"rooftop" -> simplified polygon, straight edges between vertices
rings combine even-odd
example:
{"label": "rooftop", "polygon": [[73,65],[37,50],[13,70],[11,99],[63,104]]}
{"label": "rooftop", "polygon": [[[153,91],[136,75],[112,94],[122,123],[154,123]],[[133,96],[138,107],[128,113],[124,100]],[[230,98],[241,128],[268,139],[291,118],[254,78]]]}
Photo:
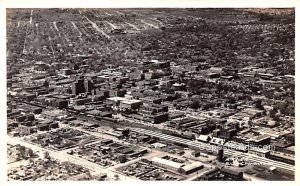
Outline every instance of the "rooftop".
{"label": "rooftop", "polygon": [[154,162],[165,165],[178,169],[182,167],[183,166],[185,165],[180,163],[179,163],[165,159],[163,159],[159,157],[155,157],[151,160]]}

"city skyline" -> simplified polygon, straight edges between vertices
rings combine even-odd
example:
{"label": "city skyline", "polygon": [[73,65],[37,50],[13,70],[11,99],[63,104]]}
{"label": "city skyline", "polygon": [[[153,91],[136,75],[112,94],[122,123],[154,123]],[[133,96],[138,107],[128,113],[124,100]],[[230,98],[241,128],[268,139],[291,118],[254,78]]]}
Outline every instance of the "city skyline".
{"label": "city skyline", "polygon": [[137,9],[97,8],[56,8],[48,9],[26,8],[7,9],[6,25],[7,35],[6,55],[7,61],[7,98],[8,180],[93,180],[106,181],[127,180],[152,181],[156,180],[185,181],[256,181],[260,180],[275,181],[295,181],[295,8],[289,8],[141,8]]}

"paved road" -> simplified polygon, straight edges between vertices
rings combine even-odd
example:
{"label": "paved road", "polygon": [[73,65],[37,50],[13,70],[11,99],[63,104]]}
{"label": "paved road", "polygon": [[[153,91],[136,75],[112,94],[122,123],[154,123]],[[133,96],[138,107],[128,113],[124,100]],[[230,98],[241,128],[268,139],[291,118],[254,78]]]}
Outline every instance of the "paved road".
{"label": "paved road", "polygon": [[112,38],[108,35],[102,30],[98,27],[96,23],[95,23],[89,19],[84,15],[83,16],[88,22],[92,24],[92,28],[93,26],[96,30],[107,38],[109,39]]}
{"label": "paved road", "polygon": [[141,20],[141,22],[151,27],[158,29],[159,27],[150,23],[147,22],[143,20]]}
{"label": "paved road", "polygon": [[[51,150],[42,148],[37,146],[21,140],[17,138],[13,138],[9,136],[6,138],[8,139],[8,143],[13,145],[18,144],[30,148],[34,151],[40,151],[40,153],[49,152],[49,155],[52,157],[61,161],[69,161],[76,164],[83,166],[95,172],[100,173],[106,173],[108,177],[113,178],[115,174],[119,174],[115,172],[114,171],[102,168],[101,166],[83,159],[81,158],[66,154],[65,152],[58,152]],[[119,180],[129,180],[131,181],[138,180],[127,176],[119,176]]]}
{"label": "paved road", "polygon": [[134,25],[130,23],[126,22],[124,22],[135,29],[139,31],[140,29]]}

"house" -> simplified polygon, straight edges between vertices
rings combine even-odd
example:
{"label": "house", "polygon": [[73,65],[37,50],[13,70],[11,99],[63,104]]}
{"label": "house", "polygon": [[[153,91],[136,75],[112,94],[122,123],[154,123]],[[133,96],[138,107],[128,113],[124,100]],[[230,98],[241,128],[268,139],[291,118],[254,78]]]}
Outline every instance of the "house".
{"label": "house", "polygon": [[20,133],[20,134],[27,135],[29,135],[35,132],[36,130],[35,126],[31,126],[19,125],[19,128],[18,126]]}

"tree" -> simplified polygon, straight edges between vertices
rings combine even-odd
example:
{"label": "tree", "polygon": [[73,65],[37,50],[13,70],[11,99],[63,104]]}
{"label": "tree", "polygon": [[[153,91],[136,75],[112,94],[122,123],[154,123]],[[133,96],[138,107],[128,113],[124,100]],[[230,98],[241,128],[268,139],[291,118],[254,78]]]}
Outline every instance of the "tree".
{"label": "tree", "polygon": [[30,147],[27,151],[27,155],[30,157],[33,157],[34,155],[33,151]]}
{"label": "tree", "polygon": [[31,157],[29,160],[29,164],[34,164],[34,161]]}
{"label": "tree", "polygon": [[262,100],[259,100],[255,101],[255,107],[258,109],[263,110],[264,109],[262,105]]}
{"label": "tree", "polygon": [[117,174],[114,175],[115,180],[118,180],[119,179],[119,175]]}
{"label": "tree", "polygon": [[127,156],[122,154],[118,156],[118,159],[120,163],[125,163],[127,161],[126,157]]}
{"label": "tree", "polygon": [[45,82],[44,80],[43,87],[49,87],[49,83],[47,80]]}
{"label": "tree", "polygon": [[272,118],[274,118],[276,113],[276,111],[273,107],[273,109],[269,111],[269,116]]}
{"label": "tree", "polygon": [[88,170],[86,174],[88,180],[90,180],[92,177],[91,172]]}
{"label": "tree", "polygon": [[25,148],[26,149],[24,146],[20,146],[19,151],[21,152],[25,152]]}
{"label": "tree", "polygon": [[206,81],[205,79],[202,79],[198,80],[189,80],[188,85],[190,91],[196,91],[200,89],[201,88],[206,86]]}
{"label": "tree", "polygon": [[232,104],[236,103],[236,98],[232,96],[231,96],[229,97],[228,98],[228,103]]}
{"label": "tree", "polygon": [[273,118],[274,121],[279,122],[280,122],[280,114],[278,113],[276,113]]}
{"label": "tree", "polygon": [[44,158],[46,159],[50,159],[50,155],[48,151],[45,151],[44,154]]}
{"label": "tree", "polygon": [[199,107],[201,106],[199,101],[195,99],[191,102],[190,107],[190,108],[195,109],[201,108]]}
{"label": "tree", "polygon": [[173,93],[174,91],[172,87],[172,84],[168,83],[164,85],[160,88],[165,92],[168,93]]}

